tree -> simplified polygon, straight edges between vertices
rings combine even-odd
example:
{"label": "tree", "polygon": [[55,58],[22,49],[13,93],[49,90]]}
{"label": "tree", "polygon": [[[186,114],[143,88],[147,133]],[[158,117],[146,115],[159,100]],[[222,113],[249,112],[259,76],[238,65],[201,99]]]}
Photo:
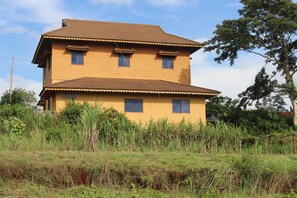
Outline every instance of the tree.
{"label": "tree", "polygon": [[234,113],[235,112],[240,109],[237,108],[238,104],[238,100],[234,100],[226,96],[219,96],[215,97],[212,97],[206,101],[206,112],[207,118],[212,118],[210,117],[215,116],[215,118],[221,121],[229,122]]}
{"label": "tree", "polygon": [[218,97],[213,97],[207,100],[206,107],[207,111],[207,117],[215,116],[218,120],[236,126],[244,128],[248,134],[257,135],[269,134],[276,132],[283,132],[291,129],[293,125],[290,115],[284,116],[274,108],[266,108],[260,107],[256,109],[248,109],[250,110],[242,109],[238,101],[225,96],[216,96]]}
{"label": "tree", "polygon": [[275,110],[279,112],[286,111],[284,107],[285,103],[281,93],[277,92],[276,93],[277,81],[275,80],[271,80],[270,76],[266,73],[264,66],[257,75],[256,75],[254,84],[253,85],[248,87],[245,91],[239,94],[240,100],[239,107],[245,108],[246,110],[247,106],[251,106],[254,105],[257,109],[261,108],[262,109],[268,109]]}
{"label": "tree", "polygon": [[258,55],[264,58],[267,64],[274,66],[273,72],[270,77],[274,77],[277,73],[281,74],[284,78],[285,83],[277,85],[279,91],[288,95],[294,111],[294,124],[297,125],[297,103],[296,105],[297,91],[293,76],[297,71],[297,54],[296,56],[297,48],[296,32],[297,30],[297,4],[290,0],[240,0],[244,7],[238,11],[240,16],[238,19],[230,20],[224,20],[219,26],[218,24],[214,33],[214,37],[205,43],[205,51],[211,51],[215,50],[218,56],[214,59],[219,63],[229,59],[230,65],[234,65],[234,61],[238,56],[238,52],[243,51]]}
{"label": "tree", "polygon": [[11,104],[30,105],[28,104],[33,103],[37,101],[35,95],[36,94],[32,91],[28,91],[24,89],[20,88],[15,88],[12,92],[11,102],[10,99],[10,93],[7,89],[6,91],[1,98],[0,103],[0,105]]}

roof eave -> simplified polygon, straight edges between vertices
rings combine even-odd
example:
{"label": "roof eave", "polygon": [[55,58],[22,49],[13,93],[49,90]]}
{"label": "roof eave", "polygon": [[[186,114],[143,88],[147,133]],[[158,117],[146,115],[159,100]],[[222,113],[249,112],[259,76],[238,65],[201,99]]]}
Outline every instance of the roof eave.
{"label": "roof eave", "polygon": [[41,47],[43,43],[44,37],[42,34],[38,44],[34,54],[33,58],[31,62],[33,64],[38,64],[36,59],[37,59],[38,54]]}
{"label": "roof eave", "polygon": [[196,50],[195,51],[201,48],[203,45],[199,43],[195,44],[187,44],[169,43],[160,43],[156,42],[140,41],[122,40],[105,39],[89,38],[70,37],[59,36],[43,35],[42,37],[45,39],[49,39],[68,40],[74,40],[85,41],[104,42],[123,43],[140,44],[153,45],[170,46],[183,47],[196,48]]}
{"label": "roof eave", "polygon": [[214,92],[210,93],[204,92],[186,92],[168,91],[157,91],[139,90],[130,90],[112,89],[89,89],[71,88],[45,88],[41,91],[40,96],[42,96],[48,91],[70,91],[89,92],[95,92],[114,93],[127,93],[146,94],[163,94],[182,95],[190,95],[203,96],[210,97],[217,96],[221,93],[219,92]]}

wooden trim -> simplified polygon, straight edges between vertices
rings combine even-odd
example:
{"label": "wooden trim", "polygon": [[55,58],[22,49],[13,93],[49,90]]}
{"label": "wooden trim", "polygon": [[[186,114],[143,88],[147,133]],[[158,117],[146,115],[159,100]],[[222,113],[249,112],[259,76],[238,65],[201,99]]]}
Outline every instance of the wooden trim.
{"label": "wooden trim", "polygon": [[91,49],[90,48],[89,46],[80,46],[68,45],[67,48],[68,50],[73,51],[83,51],[85,52]]}
{"label": "wooden trim", "polygon": [[127,49],[119,48],[115,48],[114,51],[114,53],[123,54],[132,54],[136,52],[136,50],[134,49]]}
{"label": "wooden trim", "polygon": [[49,109],[48,108],[48,100],[45,100],[45,110],[47,113]]}
{"label": "wooden trim", "polygon": [[175,51],[166,51],[160,50],[158,53],[158,55],[163,56],[170,56],[175,57],[179,55],[180,53],[177,51],[173,52]]}
{"label": "wooden trim", "polygon": [[163,91],[154,91],[136,90],[113,90],[95,89],[84,89],[66,88],[45,88],[41,95],[42,95],[47,91],[75,91],[94,92],[103,92],[108,93],[106,92],[113,93],[137,93],[156,94],[164,94],[183,95],[195,95],[212,96],[216,96],[220,94],[218,93],[210,93],[192,92],[181,92]]}
{"label": "wooden trim", "polygon": [[49,100],[49,109],[50,111],[53,110],[53,106],[52,108],[53,104],[53,100],[52,95]]}
{"label": "wooden trim", "polygon": [[68,37],[50,36],[43,35],[45,36],[42,36],[46,39],[51,39],[68,40],[72,40],[87,41],[104,42],[122,43],[140,44],[154,45],[165,46],[171,46],[184,47],[197,48],[201,48],[202,46],[202,44],[193,45],[189,44],[183,44],[165,43],[149,42],[139,41],[135,41],[119,40],[101,39],[84,38]]}

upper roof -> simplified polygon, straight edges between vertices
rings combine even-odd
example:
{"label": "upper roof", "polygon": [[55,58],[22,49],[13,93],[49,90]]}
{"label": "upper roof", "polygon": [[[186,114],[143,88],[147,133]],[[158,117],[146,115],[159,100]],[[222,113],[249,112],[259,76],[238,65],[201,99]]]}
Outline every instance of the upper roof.
{"label": "upper roof", "polygon": [[135,24],[128,23],[108,22],[87,20],[67,19],[62,19],[62,28],[48,32],[44,33],[43,36],[63,37],[74,38],[92,39],[120,41],[143,42],[152,43],[169,44],[190,45],[197,46],[201,47],[201,43],[166,33],[162,30],[160,26],[155,25]]}
{"label": "upper roof", "polygon": [[92,41],[107,42],[130,43],[138,44],[161,45],[166,46],[187,47],[191,48],[191,53],[197,50],[202,47],[201,43],[184,38],[164,32],[161,27],[156,25],[136,24],[127,23],[109,22],[87,20],[67,19],[63,19],[61,28],[42,34],[40,41],[38,45],[32,62],[36,64],[36,56],[38,56],[38,52],[42,45],[44,39],[54,39],[71,40]]}
{"label": "upper roof", "polygon": [[162,80],[154,80],[132,79],[104,78],[83,77],[85,78],[80,78],[51,84],[45,87],[41,94],[42,96],[45,91],[79,91],[102,92],[108,92],[131,93],[140,93],[163,94],[167,94],[190,95],[196,95],[215,96],[221,93],[214,90],[193,86],[181,84],[176,83]]}

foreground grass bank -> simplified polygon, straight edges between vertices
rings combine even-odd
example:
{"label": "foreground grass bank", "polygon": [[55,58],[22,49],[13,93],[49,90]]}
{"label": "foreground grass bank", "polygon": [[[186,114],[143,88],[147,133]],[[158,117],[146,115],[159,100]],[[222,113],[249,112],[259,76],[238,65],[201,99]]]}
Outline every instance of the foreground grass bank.
{"label": "foreground grass bank", "polygon": [[226,154],[202,154],[182,152],[113,152],[103,151],[97,152],[53,151],[49,152],[43,151],[32,151],[28,152],[22,151],[2,151],[0,155],[0,196],[26,196],[28,192],[35,196],[45,196],[50,194],[57,197],[70,196],[90,197],[100,194],[106,197],[129,197],[133,196],[146,197],[191,197],[195,196],[214,197],[224,197],[251,196],[276,196],[295,197],[297,190],[297,156],[267,155],[263,156]]}

